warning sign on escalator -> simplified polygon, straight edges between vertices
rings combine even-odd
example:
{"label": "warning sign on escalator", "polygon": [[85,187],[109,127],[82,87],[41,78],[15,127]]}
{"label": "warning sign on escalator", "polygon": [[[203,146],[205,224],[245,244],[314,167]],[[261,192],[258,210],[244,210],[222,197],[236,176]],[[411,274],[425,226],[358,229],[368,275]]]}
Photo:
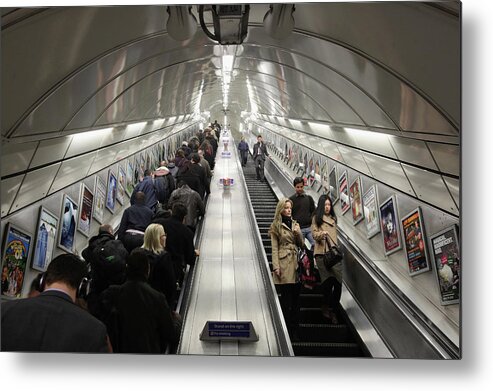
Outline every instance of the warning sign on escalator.
{"label": "warning sign on escalator", "polygon": [[259,340],[258,336],[251,321],[207,321],[200,336],[200,340],[205,341],[209,341],[232,340],[248,342],[255,342]]}

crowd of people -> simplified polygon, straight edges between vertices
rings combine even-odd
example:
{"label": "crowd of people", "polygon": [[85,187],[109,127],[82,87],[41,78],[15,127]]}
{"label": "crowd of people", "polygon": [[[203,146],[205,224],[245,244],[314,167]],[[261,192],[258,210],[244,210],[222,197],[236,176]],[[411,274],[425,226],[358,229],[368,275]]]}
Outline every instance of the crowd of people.
{"label": "crowd of people", "polygon": [[176,353],[182,326],[181,316],[175,310],[187,267],[193,268],[199,252],[194,246],[194,233],[199,221],[204,215],[220,133],[220,125],[212,125],[183,143],[169,162],[163,160],[157,170],[146,169],[143,176],[131,194],[129,207],[124,210],[117,232],[110,225],[104,224],[99,227],[98,234],[90,238],[87,246],[82,252],[82,259],[72,254],[59,255],[50,262],[46,271],[34,278],[28,298],[2,303],[1,350],[6,351],[90,352],[143,353],[151,354]]}
{"label": "crowd of people", "polygon": [[296,177],[293,182],[295,193],[289,198],[283,198],[278,201],[273,222],[269,229],[272,245],[272,258],[273,282],[277,285],[280,296],[280,303],[289,333],[292,340],[296,340],[299,322],[299,298],[302,285],[300,279],[299,252],[302,250],[310,253],[320,275],[321,289],[324,296],[324,303],[321,308],[323,316],[332,324],[338,324],[338,319],[335,309],[340,301],[342,284],[342,265],[339,263],[327,269],[323,259],[329,245],[337,244],[337,219],[332,206],[332,201],[328,195],[321,195],[316,206],[312,197],[304,192],[304,182],[302,177]]}

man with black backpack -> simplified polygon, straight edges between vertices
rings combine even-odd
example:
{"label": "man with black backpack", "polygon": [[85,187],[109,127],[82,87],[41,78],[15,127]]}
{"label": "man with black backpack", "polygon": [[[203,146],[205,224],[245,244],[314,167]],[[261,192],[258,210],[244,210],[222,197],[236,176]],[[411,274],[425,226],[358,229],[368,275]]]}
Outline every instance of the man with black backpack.
{"label": "man with black backpack", "polygon": [[168,201],[173,190],[175,190],[175,180],[167,167],[162,165],[154,172],[154,182],[156,197],[160,205],[160,209],[167,209]]}
{"label": "man with black backpack", "polygon": [[111,225],[102,225],[99,229],[99,234],[90,238],[88,247],[82,251],[82,255],[86,262],[90,264],[90,279],[91,277],[90,291],[87,300],[89,311],[91,311],[95,302],[102,291],[112,285],[117,285],[122,284],[125,280],[125,264],[128,253],[123,244],[120,240],[116,240]]}

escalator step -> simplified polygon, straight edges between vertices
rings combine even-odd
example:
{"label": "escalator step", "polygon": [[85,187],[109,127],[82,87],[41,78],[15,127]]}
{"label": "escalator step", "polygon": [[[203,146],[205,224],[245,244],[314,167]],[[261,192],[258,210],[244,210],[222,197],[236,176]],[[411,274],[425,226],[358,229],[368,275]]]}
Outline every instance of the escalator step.
{"label": "escalator step", "polygon": [[342,324],[337,325],[327,324],[300,324],[299,326],[298,333],[299,337],[302,342],[329,342],[336,343],[353,342],[351,336],[347,326]]}
{"label": "escalator step", "polygon": [[296,356],[313,356],[336,357],[360,357],[364,355],[356,343],[329,343],[307,342],[293,342],[292,344],[294,352]]}

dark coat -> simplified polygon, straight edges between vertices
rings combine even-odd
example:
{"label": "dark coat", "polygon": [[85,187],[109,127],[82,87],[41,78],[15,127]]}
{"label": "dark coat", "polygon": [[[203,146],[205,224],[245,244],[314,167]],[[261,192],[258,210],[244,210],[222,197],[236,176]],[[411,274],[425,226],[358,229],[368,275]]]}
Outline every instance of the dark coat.
{"label": "dark coat", "polygon": [[144,232],[147,227],[150,223],[154,215],[153,211],[145,205],[139,204],[134,204],[126,209],[123,213],[122,218],[118,232],[118,238],[121,240],[125,233],[127,229],[132,229]]}
{"label": "dark coat", "polygon": [[200,164],[195,164],[191,162],[181,168],[178,172],[176,178],[178,183],[181,179],[193,190],[194,190],[203,198],[206,191],[210,194],[210,188],[209,188],[205,170]]}
{"label": "dark coat", "polygon": [[166,250],[171,253],[173,260],[181,266],[188,265],[193,266],[195,263],[195,249],[193,240],[194,236],[193,232],[184,224],[175,217],[171,217],[167,218],[163,218],[155,219],[152,221],[162,225],[167,235],[166,244]]}
{"label": "dark coat", "polygon": [[[260,159],[265,160],[265,156],[269,156],[265,143],[260,144],[260,143],[256,142],[258,143],[254,144],[253,153],[253,159],[255,160],[258,158],[262,158]],[[260,149],[261,150],[259,152],[259,147]],[[260,155],[260,152],[261,151],[262,152]]]}
{"label": "dark coat", "polygon": [[145,250],[150,264],[150,272],[148,281],[152,288],[164,294],[169,304],[173,305],[176,294],[176,279],[172,260],[170,255],[166,250],[159,254],[156,254],[148,250]]}
{"label": "dark coat", "polygon": [[191,189],[186,185],[185,185],[180,188],[176,189],[172,194],[168,203],[168,208],[172,209],[174,203],[177,202],[183,203],[187,208],[188,212],[185,218],[185,223],[187,226],[194,227],[197,225],[198,219],[199,216],[203,216],[205,212],[205,207],[203,202],[199,194],[195,191]]}
{"label": "dark coat", "polygon": [[130,200],[130,204],[133,205],[135,204],[135,196],[137,192],[141,191],[145,193],[145,205],[149,207],[152,211],[156,208],[157,201],[154,184],[152,176],[145,176],[142,181],[137,184],[132,193]]}
{"label": "dark coat", "polygon": [[155,354],[164,353],[169,345],[173,348],[177,346],[180,334],[180,325],[172,319],[171,311],[164,295],[151,287],[147,282],[139,280],[128,280],[123,285],[110,287],[102,293],[100,300],[100,311],[99,315],[107,325],[114,352],[119,353],[140,353]]}
{"label": "dark coat", "polygon": [[44,291],[38,297],[2,302],[1,308],[1,351],[48,352],[108,352],[107,335],[106,328],[104,324],[74,303],[68,295],[60,291]]}

